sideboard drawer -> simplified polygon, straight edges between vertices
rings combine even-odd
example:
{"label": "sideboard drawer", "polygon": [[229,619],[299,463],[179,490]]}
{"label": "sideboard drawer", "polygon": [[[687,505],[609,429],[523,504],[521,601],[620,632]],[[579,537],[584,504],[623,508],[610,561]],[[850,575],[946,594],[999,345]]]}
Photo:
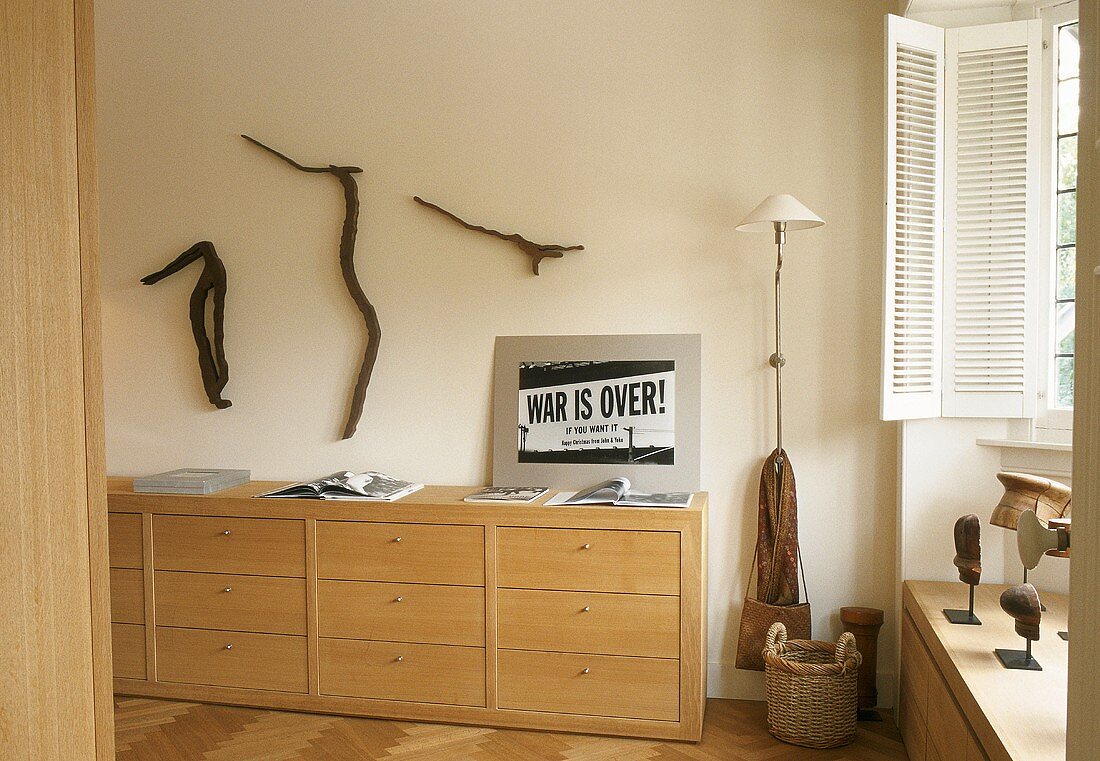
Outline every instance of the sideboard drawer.
{"label": "sideboard drawer", "polygon": [[477,526],[317,521],[317,574],[319,578],[353,580],[478,586],[484,584],[484,528]]}
{"label": "sideboard drawer", "polygon": [[956,753],[964,757],[969,734],[968,724],[956,704],[955,700],[937,671],[929,681],[929,687],[927,710],[927,753],[930,758],[934,755],[933,745],[942,757],[947,758]]}
{"label": "sideboard drawer", "polygon": [[483,587],[470,587],[327,580],[318,581],[318,635],[328,637],[453,645],[483,646],[485,639],[485,597]]}
{"label": "sideboard drawer", "polygon": [[322,694],[329,695],[468,706],[485,706],[485,651],[481,648],[333,639],[321,638],[319,642],[319,687]]}
{"label": "sideboard drawer", "polygon": [[679,660],[501,650],[498,654],[498,704],[501,708],[562,713],[674,721],[679,719]]}
{"label": "sideboard drawer", "polygon": [[171,570],[300,577],[305,575],[304,521],[296,520],[157,515],[153,520],[154,567],[159,570]]}
{"label": "sideboard drawer", "polygon": [[307,691],[307,646],[306,637],[163,627],[156,628],[158,681],[198,684],[303,693]]}
{"label": "sideboard drawer", "polygon": [[115,623],[144,624],[145,620],[144,601],[144,572],[139,569],[129,569],[111,568],[110,574],[111,621]]}
{"label": "sideboard drawer", "polygon": [[155,571],[155,599],[156,621],[159,626],[218,629],[276,634],[306,634],[306,596],[304,579],[294,578],[164,571]]}
{"label": "sideboard drawer", "polygon": [[143,551],[143,539],[142,518],[141,514],[125,513],[109,513],[108,520],[109,555],[109,566],[117,568],[143,568],[144,564]]}
{"label": "sideboard drawer", "polygon": [[678,595],[680,588],[680,534],[673,532],[506,527],[498,529],[498,585],[505,587],[559,590],[619,592],[643,594]]}
{"label": "sideboard drawer", "polygon": [[921,723],[927,722],[928,717],[928,706],[930,683],[938,673],[908,613],[903,612],[902,618],[900,691],[909,694],[909,706],[919,713]]}
{"label": "sideboard drawer", "polygon": [[118,623],[111,623],[113,674],[114,678],[146,679],[146,631],[145,626],[132,624]]}
{"label": "sideboard drawer", "polygon": [[679,598],[670,596],[507,589],[498,592],[498,643],[501,648],[655,657],[675,659],[679,657],[680,641]]}
{"label": "sideboard drawer", "polygon": [[926,761],[926,756],[927,727],[925,718],[916,708],[911,691],[903,689],[899,692],[898,727],[904,743],[910,761]]}

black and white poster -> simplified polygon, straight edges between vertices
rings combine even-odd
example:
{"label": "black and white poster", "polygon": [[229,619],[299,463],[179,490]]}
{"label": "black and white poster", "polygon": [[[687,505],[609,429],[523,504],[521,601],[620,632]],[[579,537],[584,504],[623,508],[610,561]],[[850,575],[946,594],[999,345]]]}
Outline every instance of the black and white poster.
{"label": "black and white poster", "polygon": [[675,465],[675,394],[676,360],[640,360],[586,360],[518,363],[518,400],[517,459],[519,463]]}
{"label": "black and white poster", "polygon": [[698,334],[498,336],[496,341],[493,378],[493,485],[508,487],[538,484],[566,490],[583,489],[612,478],[628,478],[632,490],[643,492],[691,492],[699,490],[701,338]]}

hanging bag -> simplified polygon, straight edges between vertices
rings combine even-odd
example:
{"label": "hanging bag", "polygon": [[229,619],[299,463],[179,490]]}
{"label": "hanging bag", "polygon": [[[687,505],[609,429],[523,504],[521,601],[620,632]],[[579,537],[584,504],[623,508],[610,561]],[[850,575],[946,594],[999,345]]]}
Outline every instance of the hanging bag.
{"label": "hanging bag", "polygon": [[[794,639],[809,639],[811,635],[811,614],[805,577],[797,541],[797,508],[794,473],[785,451],[775,450],[766,460],[761,474],[758,537],[744,601],[735,664],[737,668],[764,671],[763,652],[768,631],[772,624],[780,621]],[[802,585],[806,593],[806,602],[799,602],[798,575],[802,571]],[[753,571],[757,577],[756,597],[750,596]],[[782,463],[777,469],[777,460]]]}

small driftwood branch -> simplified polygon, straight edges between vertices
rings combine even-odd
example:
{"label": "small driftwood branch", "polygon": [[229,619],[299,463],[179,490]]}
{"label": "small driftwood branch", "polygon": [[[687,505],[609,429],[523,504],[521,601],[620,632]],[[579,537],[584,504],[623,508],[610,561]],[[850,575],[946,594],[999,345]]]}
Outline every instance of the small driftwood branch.
{"label": "small driftwood branch", "polygon": [[296,169],[304,172],[332,174],[339,182],[343,191],[345,206],[345,215],[342,227],[339,251],[339,259],[344,282],[364,321],[367,335],[367,343],[358,376],[352,392],[347,419],[342,434],[342,439],[349,439],[355,432],[362,413],[366,393],[378,355],[381,330],[376,310],[365,294],[355,270],[354,257],[359,207],[357,184],[353,175],[363,171],[361,167],[329,165],[322,167],[305,166],[274,149],[243,133],[241,137],[278,157]]}
{"label": "small driftwood branch", "polygon": [[[141,279],[142,285],[152,285],[167,277],[180,271],[193,262],[202,259],[205,264],[190,298],[189,307],[189,316],[198,353],[198,362],[203,384],[210,403],[220,410],[231,406],[231,401],[223,398],[221,394],[229,379],[229,370],[224,348],[224,309],[227,286],[226,270],[212,242],[200,241],[181,254],[164,268]],[[213,300],[213,345],[208,335],[206,323],[206,302],[209,294]]]}
{"label": "small driftwood branch", "polygon": [[554,244],[537,244],[516,233],[504,233],[500,231],[467,222],[451,212],[418,196],[414,196],[413,200],[422,205],[438,212],[470,230],[487,234],[513,243],[525,254],[532,258],[532,268],[535,275],[539,275],[539,264],[543,258],[563,258],[564,252],[584,250],[584,245],[563,246]]}

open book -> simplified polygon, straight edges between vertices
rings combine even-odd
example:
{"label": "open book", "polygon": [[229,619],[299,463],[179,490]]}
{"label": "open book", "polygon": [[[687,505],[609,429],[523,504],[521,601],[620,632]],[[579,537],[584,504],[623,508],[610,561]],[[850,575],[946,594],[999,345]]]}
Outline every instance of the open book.
{"label": "open book", "polygon": [[357,474],[345,471],[334,473],[328,476],[311,481],[297,483],[258,495],[257,497],[320,499],[332,500],[357,500],[394,501],[423,488],[423,485],[397,479],[381,473],[371,471]]}
{"label": "open book", "polygon": [[687,508],[690,504],[694,494],[687,492],[653,493],[630,492],[630,481],[623,477],[617,477],[578,492],[560,492],[546,502],[545,506],[570,505],[587,505],[608,504],[620,506]]}

